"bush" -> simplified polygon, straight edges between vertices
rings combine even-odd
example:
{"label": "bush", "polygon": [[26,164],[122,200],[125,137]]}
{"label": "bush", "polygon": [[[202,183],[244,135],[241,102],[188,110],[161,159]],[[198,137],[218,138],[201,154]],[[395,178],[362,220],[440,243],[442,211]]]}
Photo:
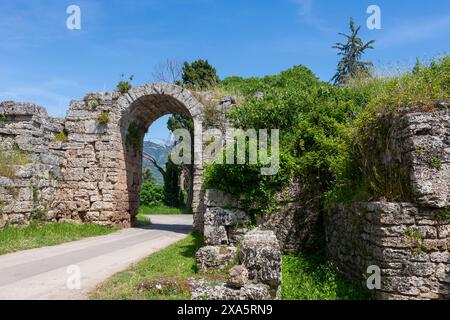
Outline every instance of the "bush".
{"label": "bush", "polygon": [[[428,66],[417,67],[412,71],[396,77],[376,77],[364,80],[355,79],[350,84],[350,89],[356,98],[355,101],[362,110],[349,128],[350,133],[347,139],[344,161],[336,168],[337,178],[332,190],[327,195],[327,202],[345,201],[374,200],[384,199],[390,201],[408,202],[412,200],[412,193],[409,180],[410,175],[409,168],[400,162],[395,160],[395,148],[392,144],[392,128],[395,123],[395,115],[398,109],[417,109],[421,111],[433,111],[437,102],[450,97],[450,57],[448,56],[434,61]],[[430,166],[439,170],[441,166],[441,160],[433,157],[430,161]],[[387,149],[391,152],[393,161],[387,164],[382,160]]]}
{"label": "bush", "polygon": [[97,120],[100,125],[106,125],[110,122],[109,113],[108,111],[102,111]]}
{"label": "bush", "polygon": [[[236,127],[247,129],[280,129],[280,171],[274,176],[261,176],[259,166],[242,165],[216,165],[208,166],[205,177],[207,187],[220,189],[235,194],[244,194],[249,205],[256,202],[265,208],[254,214],[265,213],[278,205],[273,200],[273,195],[280,190],[295,176],[300,177],[307,191],[321,195],[332,187],[340,168],[343,167],[349,151],[348,142],[349,129],[356,113],[360,110],[354,93],[349,90],[331,86],[318,80],[310,70],[303,66],[298,66],[279,74],[258,79],[231,78],[223,80],[221,86],[231,91],[237,91],[244,96],[245,102],[231,110],[229,117]],[[264,99],[259,99],[253,96],[257,91],[264,92]]]}
{"label": "bush", "polygon": [[156,185],[153,181],[147,181],[142,184],[140,195],[141,203],[141,205],[148,206],[148,207],[162,204],[164,197],[163,187],[161,186]]}
{"label": "bush", "polygon": [[120,81],[117,85],[117,91],[122,94],[125,94],[129,92],[130,89],[131,91],[132,85],[127,81]]}

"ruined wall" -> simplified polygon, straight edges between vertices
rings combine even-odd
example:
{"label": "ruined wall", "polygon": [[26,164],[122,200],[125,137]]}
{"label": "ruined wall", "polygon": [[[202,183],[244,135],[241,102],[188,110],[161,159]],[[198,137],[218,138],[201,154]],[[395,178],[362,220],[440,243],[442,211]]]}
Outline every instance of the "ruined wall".
{"label": "ruined wall", "polygon": [[391,130],[393,140],[384,154],[375,155],[388,166],[393,162],[401,163],[403,167],[408,168],[408,175],[403,182],[408,190],[409,203],[372,202],[345,204],[338,204],[331,207],[326,218],[327,249],[330,256],[345,274],[357,281],[363,280],[369,266],[376,265],[382,269],[382,286],[377,296],[384,299],[450,299],[450,221],[449,198],[450,174],[450,118],[448,110],[438,110],[430,113],[408,113],[400,114],[393,120]]}
{"label": "ruined wall", "polygon": [[63,120],[50,118],[44,108],[28,103],[22,103],[2,102],[0,106],[0,218],[0,228],[8,224],[25,224],[33,218],[43,220],[55,220],[57,212],[54,207],[58,183],[62,176],[60,166],[64,160],[64,153],[61,144],[53,141],[54,136],[63,131]]}
{"label": "ruined wall", "polygon": [[[6,223],[17,224],[26,224],[33,219],[33,213],[38,213],[42,219],[59,221],[88,222],[105,225],[126,227],[130,225],[139,208],[139,191],[142,180],[142,141],[146,130],[153,121],[166,114],[175,113],[183,113],[192,117],[195,124],[194,153],[199,162],[194,166],[193,197],[194,226],[201,230],[203,226],[203,218],[199,208],[203,206],[202,183],[203,167],[201,158],[203,153],[201,136],[204,119],[203,106],[194,98],[190,92],[178,86],[162,84],[153,84],[134,88],[124,95],[117,92],[87,94],[82,101],[72,101],[65,120],[49,118],[44,108],[29,104],[6,102],[0,104],[0,151],[10,150],[31,159],[22,165],[13,164],[15,172],[8,177],[0,171],[0,207],[2,211],[0,227]],[[6,168],[7,164],[2,162],[1,166]]]}

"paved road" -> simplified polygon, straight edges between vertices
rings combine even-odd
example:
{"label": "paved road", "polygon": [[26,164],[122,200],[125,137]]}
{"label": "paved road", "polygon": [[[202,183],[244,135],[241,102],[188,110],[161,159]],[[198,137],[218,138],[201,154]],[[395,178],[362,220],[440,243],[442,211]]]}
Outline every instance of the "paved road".
{"label": "paved road", "polygon": [[[148,229],[126,229],[109,235],[85,239],[56,246],[34,249],[0,256],[0,299],[25,299],[30,300],[53,299],[87,299],[87,293],[94,289],[97,285],[114,274],[125,269],[132,264],[153,253],[167,246],[184,238],[190,232],[192,224],[192,215],[172,215],[170,216],[149,216],[153,224]],[[72,289],[77,286],[76,275],[80,271],[81,289]]]}

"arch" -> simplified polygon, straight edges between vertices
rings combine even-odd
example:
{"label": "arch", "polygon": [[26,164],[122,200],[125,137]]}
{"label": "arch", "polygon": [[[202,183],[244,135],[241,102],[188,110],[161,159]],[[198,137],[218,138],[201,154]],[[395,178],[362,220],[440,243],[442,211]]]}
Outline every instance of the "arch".
{"label": "arch", "polygon": [[194,228],[198,229],[202,228],[201,204],[202,194],[201,186],[203,173],[202,158],[202,123],[204,115],[204,107],[193,95],[190,91],[178,86],[170,84],[148,84],[131,89],[127,94],[121,96],[117,101],[119,116],[119,124],[124,162],[123,177],[126,181],[128,211],[132,220],[137,213],[140,204],[139,194],[142,181],[142,145],[130,147],[130,127],[142,139],[149,126],[156,120],[165,114],[178,113],[190,116],[194,123],[194,137],[193,172],[191,184],[192,196],[192,209],[194,216]]}

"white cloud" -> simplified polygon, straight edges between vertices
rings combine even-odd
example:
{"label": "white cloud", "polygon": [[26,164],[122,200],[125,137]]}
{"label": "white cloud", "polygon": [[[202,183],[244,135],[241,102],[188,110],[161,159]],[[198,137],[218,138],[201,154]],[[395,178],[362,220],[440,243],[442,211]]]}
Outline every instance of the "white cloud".
{"label": "white cloud", "polygon": [[322,32],[327,33],[334,32],[334,29],[330,28],[326,21],[317,16],[314,11],[314,0],[290,0],[296,6],[299,18],[301,22],[305,23]]}

